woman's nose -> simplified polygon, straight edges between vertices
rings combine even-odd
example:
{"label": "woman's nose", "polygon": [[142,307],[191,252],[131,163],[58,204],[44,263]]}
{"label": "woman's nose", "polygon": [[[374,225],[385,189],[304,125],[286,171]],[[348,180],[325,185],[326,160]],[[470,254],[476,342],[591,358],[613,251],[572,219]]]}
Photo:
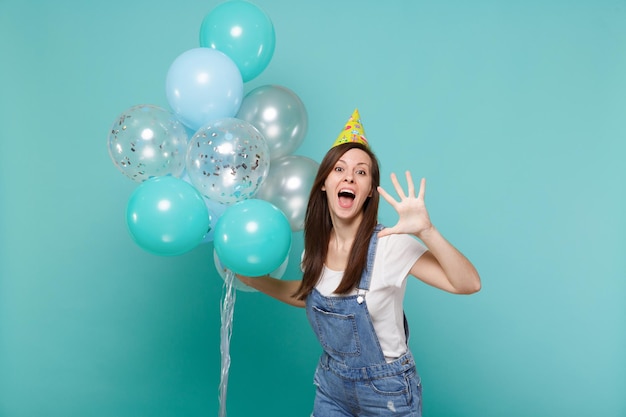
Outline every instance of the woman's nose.
{"label": "woman's nose", "polygon": [[344,181],[352,183],[354,182],[352,176],[350,175],[346,175],[346,178],[345,176]]}

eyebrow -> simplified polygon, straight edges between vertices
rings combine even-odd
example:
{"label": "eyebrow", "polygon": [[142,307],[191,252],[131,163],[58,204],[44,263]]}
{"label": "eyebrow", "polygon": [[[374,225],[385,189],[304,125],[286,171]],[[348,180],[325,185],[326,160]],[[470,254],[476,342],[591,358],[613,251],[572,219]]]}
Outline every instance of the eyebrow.
{"label": "eyebrow", "polygon": [[[357,167],[359,165],[364,165],[368,167],[372,167],[371,166],[369,163],[365,162],[360,162],[356,163]],[[346,160],[340,159],[336,162],[341,162],[345,164],[347,164]]]}

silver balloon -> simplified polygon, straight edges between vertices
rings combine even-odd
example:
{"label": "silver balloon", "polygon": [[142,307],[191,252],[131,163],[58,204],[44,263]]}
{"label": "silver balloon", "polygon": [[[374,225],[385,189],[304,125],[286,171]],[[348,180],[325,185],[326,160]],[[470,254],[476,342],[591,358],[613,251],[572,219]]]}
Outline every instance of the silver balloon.
{"label": "silver balloon", "polygon": [[178,177],[183,173],[185,166],[185,154],[187,147],[188,136],[185,128],[170,111],[151,105],[138,105],[131,108],[122,113],[112,125],[108,138],[109,155],[119,170],[128,177],[137,182],[142,182],[152,177],[170,175]]}
{"label": "silver balloon", "polygon": [[300,98],[292,91],[285,87],[274,85],[267,85],[258,87],[247,94],[244,98],[236,117],[247,121],[257,128],[264,136],[270,149],[270,156],[271,160],[291,154],[301,145],[307,132],[308,126],[308,116],[304,105]]}
{"label": "silver balloon", "polygon": [[269,150],[263,135],[253,126],[248,122],[234,118],[224,118],[215,121],[200,128],[189,141],[186,158],[186,171],[193,185],[206,197],[214,201],[224,204],[230,204],[253,197],[269,172]]}
{"label": "silver balloon", "polygon": [[259,189],[255,197],[270,202],[281,210],[287,217],[292,231],[303,230],[306,211],[309,196],[319,165],[318,163],[307,157],[295,155],[287,155],[272,161],[269,173]]}

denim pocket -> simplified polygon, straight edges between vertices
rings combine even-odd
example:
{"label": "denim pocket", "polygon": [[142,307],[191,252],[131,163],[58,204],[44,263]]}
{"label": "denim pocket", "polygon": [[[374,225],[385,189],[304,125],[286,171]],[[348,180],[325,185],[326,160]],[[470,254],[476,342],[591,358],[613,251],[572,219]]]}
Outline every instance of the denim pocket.
{"label": "denim pocket", "polygon": [[404,375],[396,375],[392,376],[370,380],[370,385],[373,391],[378,394],[385,395],[400,395],[405,394],[409,392],[409,387],[408,382]]}
{"label": "denim pocket", "polygon": [[362,409],[369,411],[363,415],[375,415],[383,417],[392,416],[416,416],[415,408],[411,401],[411,392],[410,383],[402,373],[398,375],[390,376],[372,379],[364,382],[364,390],[359,397],[359,404]]}
{"label": "denim pocket", "polygon": [[327,351],[338,353],[344,355],[356,355],[360,354],[361,348],[357,330],[357,326],[354,314],[344,315],[325,311],[315,306],[313,308],[316,332],[322,345]]}

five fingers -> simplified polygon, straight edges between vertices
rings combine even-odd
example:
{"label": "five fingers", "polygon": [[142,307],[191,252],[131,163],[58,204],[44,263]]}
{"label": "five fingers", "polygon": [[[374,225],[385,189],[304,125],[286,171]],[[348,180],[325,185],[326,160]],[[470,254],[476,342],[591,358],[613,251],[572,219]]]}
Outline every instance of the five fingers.
{"label": "five fingers", "polygon": [[[396,175],[392,172],[391,177],[392,183],[401,201],[397,201],[380,186],[378,188],[379,194],[397,210],[398,210],[402,200],[406,200],[407,197],[399,183]],[[414,185],[410,171],[405,172],[407,183],[408,193],[409,199],[416,199]],[[420,182],[420,187],[417,199],[424,201],[426,180],[423,177]],[[377,236],[382,237],[396,233],[397,233],[395,226],[390,228],[384,228]]]}

